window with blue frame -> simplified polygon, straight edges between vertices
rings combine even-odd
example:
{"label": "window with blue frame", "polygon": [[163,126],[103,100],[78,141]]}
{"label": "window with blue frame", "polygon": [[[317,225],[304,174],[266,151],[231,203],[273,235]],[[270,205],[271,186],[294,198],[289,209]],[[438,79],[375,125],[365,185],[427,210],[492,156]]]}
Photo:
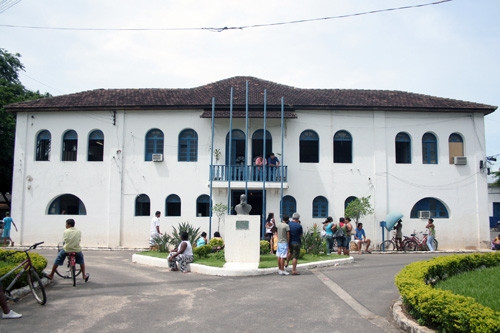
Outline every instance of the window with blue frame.
{"label": "window with blue frame", "polygon": [[75,161],[77,160],[77,156],[78,136],[75,130],[69,130],[67,131],[66,131],[63,137],[62,154],[62,161]]}
{"label": "window with blue frame", "polygon": [[229,132],[226,136],[226,165],[246,165],[245,154],[246,136],[244,132],[237,129],[233,129],[231,135],[231,151],[229,154],[229,148],[230,144],[229,139]]}
{"label": "window with blue frame", "polygon": [[437,140],[435,135],[431,133],[425,133],[422,138],[422,154],[423,164],[437,164],[438,162]]}
{"label": "window with blue frame", "polygon": [[164,148],[164,135],[162,131],[158,129],[152,129],[147,132],[145,139],[145,161],[152,161],[152,154],[163,154]]}
{"label": "window with blue frame", "polygon": [[396,163],[399,164],[411,164],[411,141],[410,137],[407,133],[401,132],[396,135],[395,144],[395,151]]}
{"label": "window with blue frame", "polygon": [[150,197],[145,194],[141,194],[136,197],[135,204],[135,216],[149,216],[150,214]]}
{"label": "window with blue frame", "polygon": [[283,197],[282,202],[282,216],[284,215],[288,215],[291,219],[293,214],[297,211],[296,201],[295,198],[289,195],[287,195]]}
{"label": "window with blue frame", "polygon": [[254,160],[259,156],[264,157],[264,155],[268,155],[266,157],[272,152],[272,136],[270,132],[266,130],[266,137],[265,154],[264,153],[264,144],[263,146],[264,138],[264,133],[263,129],[258,129],[260,130],[256,130],[252,136],[252,161],[256,161]]}
{"label": "window with blue frame", "polygon": [[346,131],[342,130],[335,133],[334,138],[333,152],[334,158],[334,163],[352,163],[352,136]]}
{"label": "window with blue frame", "polygon": [[88,148],[88,161],[103,161],[104,139],[104,135],[102,131],[98,130],[95,130],[90,133],[89,137]]}
{"label": "window with blue frame", "polygon": [[325,197],[321,196],[317,196],[313,201],[313,210],[312,208],[313,214],[313,218],[327,218],[328,216],[328,201]]}
{"label": "window with blue frame", "polygon": [[430,217],[435,218],[449,218],[449,214],[447,209],[445,205],[439,200],[435,198],[428,197],[420,200],[414,205],[412,209],[410,214],[410,218],[420,218],[419,211],[430,211]]}
{"label": "window with blue frame", "polygon": [[193,162],[197,162],[198,148],[198,137],[196,131],[189,129],[184,129],[179,135],[178,159],[178,161]]}
{"label": "window with blue frame", "polygon": [[197,198],[196,205],[196,215],[199,217],[206,217],[210,216],[210,197],[207,195],[201,195]]}
{"label": "window with blue frame", "polygon": [[51,146],[51,135],[49,131],[45,130],[43,130],[37,135],[36,150],[36,161],[49,161]]}
{"label": "window with blue frame", "polygon": [[319,163],[319,137],[315,131],[310,130],[306,130],[301,133],[299,140],[299,147],[300,163]]}
{"label": "window with blue frame", "polygon": [[181,216],[181,201],[179,196],[175,194],[170,194],[166,199],[165,216]]}
{"label": "window with blue frame", "polygon": [[70,194],[65,194],[59,196],[52,201],[49,206],[48,213],[50,215],[86,215],[86,210],[85,206],[81,200],[77,196]]}
{"label": "window with blue frame", "polygon": [[349,203],[357,199],[357,197],[355,196],[350,196],[345,200],[344,205],[344,209],[346,209]]}

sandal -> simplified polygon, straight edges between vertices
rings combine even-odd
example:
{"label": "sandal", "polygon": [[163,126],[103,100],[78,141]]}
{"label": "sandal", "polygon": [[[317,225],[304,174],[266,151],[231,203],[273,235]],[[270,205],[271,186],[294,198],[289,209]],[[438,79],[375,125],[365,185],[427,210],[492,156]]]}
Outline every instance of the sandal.
{"label": "sandal", "polygon": [[86,273],[84,280],[86,284],[88,282],[90,275],[89,273]]}

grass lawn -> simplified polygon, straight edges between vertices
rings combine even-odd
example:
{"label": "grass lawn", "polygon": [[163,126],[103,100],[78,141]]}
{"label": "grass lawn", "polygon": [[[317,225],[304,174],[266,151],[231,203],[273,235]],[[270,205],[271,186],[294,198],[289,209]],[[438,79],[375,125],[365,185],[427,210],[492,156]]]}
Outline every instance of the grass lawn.
{"label": "grass lawn", "polygon": [[490,267],[466,272],[449,278],[438,283],[436,287],[444,290],[448,290],[456,294],[473,297],[478,303],[491,308],[496,311],[500,311],[500,299],[498,296],[498,292],[500,289],[500,267]]}
{"label": "grass lawn", "polygon": [[[332,254],[329,256],[323,254],[319,255],[305,254],[304,257],[298,260],[298,264],[304,263],[308,263],[313,262],[346,258],[346,256],[334,254]],[[222,259],[215,258],[215,254],[211,254],[206,258],[199,258],[195,256],[194,263],[199,264],[216,267],[223,267],[225,261]],[[259,268],[268,268],[277,267],[277,259],[275,255],[269,254],[261,255],[260,258]],[[137,254],[167,259],[168,253],[162,252],[150,251],[145,251]]]}

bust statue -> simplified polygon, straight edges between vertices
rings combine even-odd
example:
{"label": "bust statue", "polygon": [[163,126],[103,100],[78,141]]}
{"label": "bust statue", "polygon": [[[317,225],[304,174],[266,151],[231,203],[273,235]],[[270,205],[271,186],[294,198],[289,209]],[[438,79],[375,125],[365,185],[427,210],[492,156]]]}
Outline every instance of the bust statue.
{"label": "bust statue", "polygon": [[248,204],[247,203],[247,198],[245,194],[242,194],[240,197],[240,202],[235,208],[237,215],[249,215],[250,210],[251,212],[252,206]]}

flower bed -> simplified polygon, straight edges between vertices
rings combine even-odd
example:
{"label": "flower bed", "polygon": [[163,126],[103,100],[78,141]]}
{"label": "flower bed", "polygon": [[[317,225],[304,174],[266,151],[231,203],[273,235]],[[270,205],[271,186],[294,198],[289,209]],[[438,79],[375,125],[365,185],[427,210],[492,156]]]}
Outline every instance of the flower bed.
{"label": "flower bed", "polygon": [[438,281],[463,272],[483,267],[490,267],[500,265],[500,253],[494,251],[493,253],[462,255],[457,255],[438,257],[422,262],[416,262],[407,266],[395,276],[396,285],[409,312],[422,324],[441,331],[452,332],[500,332],[500,313],[478,303],[473,298],[454,294],[450,291],[433,288],[434,284]]}
{"label": "flower bed", "polygon": [[[0,249],[0,259],[3,263],[0,267],[0,277],[6,274],[12,269],[26,258],[26,256],[23,252],[13,253],[17,250],[6,250]],[[30,256],[32,263],[36,270],[39,276],[42,276],[42,272],[47,265],[47,259],[38,253],[30,252]],[[23,277],[18,280],[15,285],[16,288],[21,287],[27,285],[26,276],[24,273]],[[2,285],[5,287],[9,285],[14,278],[16,274],[12,274],[6,278],[2,281]]]}

